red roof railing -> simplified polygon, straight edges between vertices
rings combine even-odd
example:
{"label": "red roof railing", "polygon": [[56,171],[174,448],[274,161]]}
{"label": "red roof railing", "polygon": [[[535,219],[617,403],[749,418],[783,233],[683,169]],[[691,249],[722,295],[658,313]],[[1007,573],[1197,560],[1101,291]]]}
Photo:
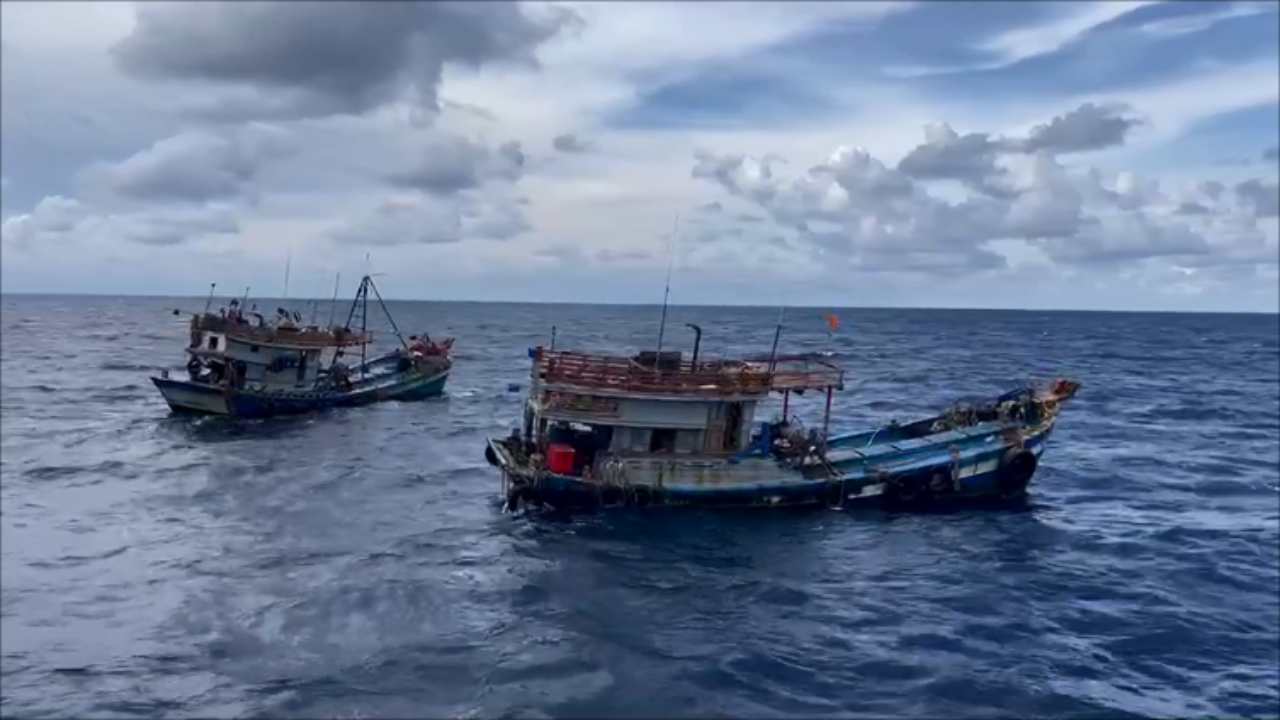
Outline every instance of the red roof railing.
{"label": "red roof railing", "polygon": [[779,358],[772,373],[767,362],[721,361],[690,362],[682,361],[677,365],[658,367],[642,364],[631,358],[571,352],[554,352],[539,348],[533,361],[537,377],[549,385],[563,385],[620,392],[693,396],[709,396],[766,394],[772,391],[800,391],[814,389],[839,388],[843,386],[843,371],[827,363],[797,357]]}

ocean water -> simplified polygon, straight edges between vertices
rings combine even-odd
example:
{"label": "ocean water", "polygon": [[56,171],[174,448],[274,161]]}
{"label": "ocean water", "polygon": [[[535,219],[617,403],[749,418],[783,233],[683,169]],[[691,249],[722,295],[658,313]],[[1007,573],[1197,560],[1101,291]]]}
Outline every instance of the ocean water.
{"label": "ocean water", "polygon": [[[185,326],[170,308],[198,309],[202,300],[5,296],[2,301],[0,417],[2,421],[2,601],[0,711],[6,717],[951,717],[1276,717],[1280,703],[1280,327],[1275,316],[840,310],[841,330],[829,336],[820,309],[787,311],[782,349],[833,351],[853,378],[835,408],[834,425],[843,430],[934,412],[958,397],[999,392],[1020,378],[1066,373],[1085,383],[1060,420],[1024,507],[934,514],[673,511],[557,518],[504,515],[498,507],[498,478],[482,459],[482,439],[517,423],[529,345],[546,342],[554,324],[560,346],[627,351],[656,343],[658,309],[623,307],[390,303],[401,328],[457,336],[457,361],[446,399],[332,412],[318,417],[242,423],[172,418],[146,377],[158,367],[181,368]],[[769,349],[776,310],[674,308],[664,345],[689,349],[688,321],[702,324],[704,357]],[[800,409],[820,423],[820,398],[806,398]]]}

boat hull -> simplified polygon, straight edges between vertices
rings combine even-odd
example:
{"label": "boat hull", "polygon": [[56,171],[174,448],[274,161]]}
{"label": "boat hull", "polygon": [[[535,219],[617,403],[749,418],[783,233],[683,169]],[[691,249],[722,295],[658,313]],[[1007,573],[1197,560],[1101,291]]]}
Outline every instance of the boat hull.
{"label": "boat hull", "polygon": [[348,392],[267,392],[244,390],[228,390],[203,383],[152,376],[152,382],[175,414],[209,415],[250,419],[305,414],[332,408],[361,406],[389,400],[416,401],[442,395],[449,375],[448,370],[430,376],[406,375],[368,387],[358,387]]}
{"label": "boat hull", "polygon": [[[716,483],[630,483],[624,488],[578,477],[542,472],[531,482],[508,471],[511,465],[499,443],[491,441],[485,457],[503,471],[503,495],[509,507],[546,505],[559,510],[592,510],[619,507],[650,507],[671,506],[731,508],[774,507],[799,507],[923,509],[1024,498],[1055,422],[1050,421],[1015,440],[1000,440],[995,433],[977,437],[959,457],[949,454],[947,446],[932,444],[915,456],[900,454],[879,464],[845,462],[835,466],[836,475],[809,479],[800,472],[779,467],[775,478],[734,482],[731,476]],[[1024,452],[1034,459],[1019,458],[1021,465],[1014,469],[1011,459]]]}

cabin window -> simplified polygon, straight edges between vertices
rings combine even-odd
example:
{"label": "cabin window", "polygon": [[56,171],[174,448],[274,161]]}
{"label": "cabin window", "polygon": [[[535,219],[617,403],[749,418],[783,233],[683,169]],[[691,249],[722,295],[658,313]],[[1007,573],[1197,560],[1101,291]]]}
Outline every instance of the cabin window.
{"label": "cabin window", "polygon": [[259,351],[259,346],[257,345],[250,345],[249,350],[253,353],[258,353]]}
{"label": "cabin window", "polygon": [[674,452],[676,446],[677,434],[677,430],[669,428],[652,429],[649,447],[649,451],[655,453],[670,452]]}
{"label": "cabin window", "polygon": [[217,350],[218,346],[218,340],[217,336],[209,335],[207,343],[207,348],[211,350]]}

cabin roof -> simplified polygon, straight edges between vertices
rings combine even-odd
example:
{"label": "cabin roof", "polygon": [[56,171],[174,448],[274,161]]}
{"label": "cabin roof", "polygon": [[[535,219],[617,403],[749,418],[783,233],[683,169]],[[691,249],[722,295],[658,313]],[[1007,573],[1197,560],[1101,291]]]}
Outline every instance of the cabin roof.
{"label": "cabin roof", "polygon": [[603,391],[615,395],[657,396],[696,400],[716,400],[728,397],[763,396],[771,392],[836,389],[843,389],[844,371],[832,364],[807,356],[779,356],[771,366],[770,361],[720,360],[691,362],[681,359],[679,363],[659,367],[643,364],[633,357],[598,355],[568,351],[553,351],[539,347],[533,352],[535,376],[545,387],[563,390]]}
{"label": "cabin roof", "polygon": [[299,349],[320,349],[330,347],[349,347],[372,343],[372,333],[355,331],[340,327],[322,328],[317,327],[297,328],[274,325],[257,326],[248,322],[236,322],[212,313],[204,313],[193,316],[191,324],[193,331],[205,331],[225,334],[229,341],[266,346]]}

